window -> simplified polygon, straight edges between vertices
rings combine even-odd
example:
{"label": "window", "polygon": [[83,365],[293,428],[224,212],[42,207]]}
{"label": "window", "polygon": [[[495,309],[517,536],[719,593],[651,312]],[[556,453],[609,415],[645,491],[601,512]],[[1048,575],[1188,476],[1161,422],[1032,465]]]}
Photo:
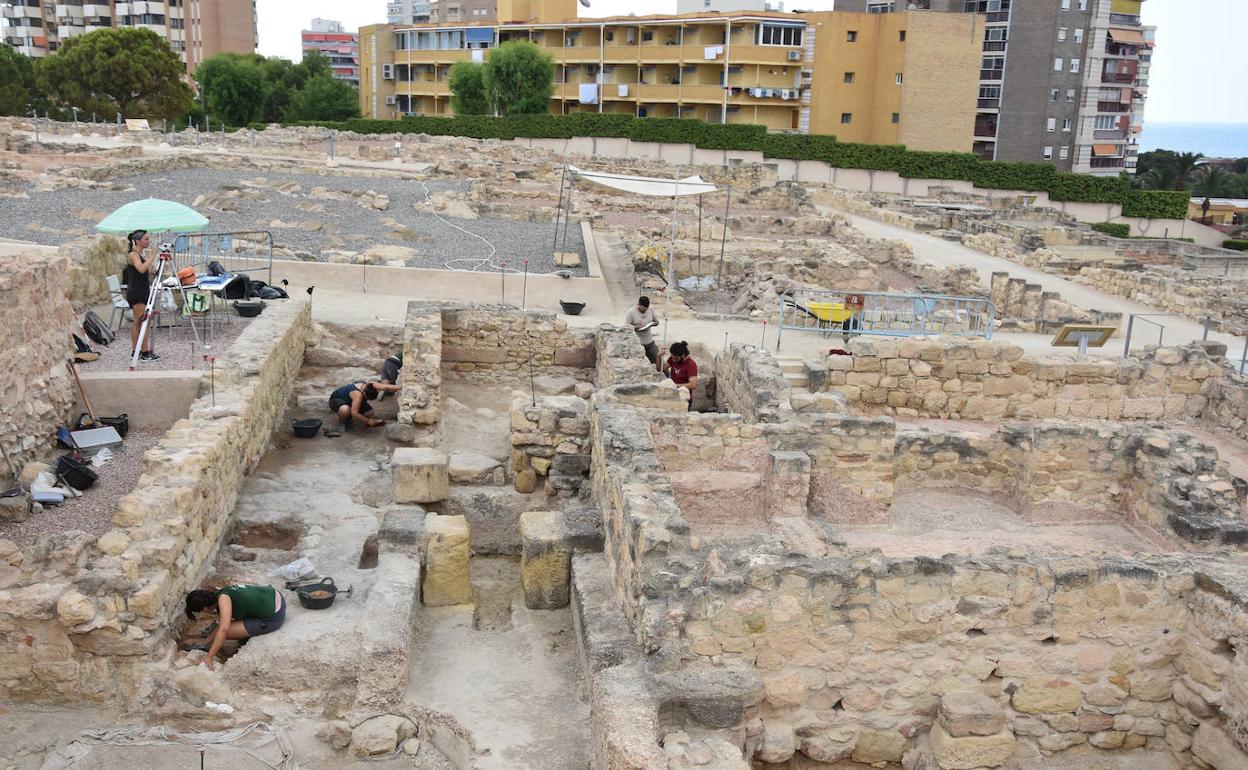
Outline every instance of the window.
{"label": "window", "polygon": [[1058,33],[1057,38],[1058,42],[1064,42],[1067,40],[1068,30],[1065,26],[1058,29]]}
{"label": "window", "polygon": [[867,5],[867,12],[879,14],[884,13],[890,13],[895,11],[895,3],[891,1],[885,2],[872,2]]}
{"label": "window", "polygon": [[1075,40],[1076,43],[1083,43],[1085,30],[1081,28],[1077,28],[1074,30]]}
{"label": "window", "polygon": [[1078,11],[1088,11],[1088,0],[1078,0]]}
{"label": "window", "polygon": [[1056,118],[1047,118],[1046,131],[1048,132],[1054,132],[1056,129]]}
{"label": "window", "polygon": [[1069,157],[1069,146],[1061,146],[1059,149],[1059,159],[1063,160],[1067,160]]}
{"label": "window", "polygon": [[1069,103],[1074,103],[1075,101],[1076,93],[1075,89],[1067,89],[1066,94],[1066,101]]}
{"label": "window", "polygon": [[906,30],[900,30],[899,33],[899,42],[906,42]]}
{"label": "window", "polygon": [[1050,90],[1050,102],[1057,103],[1060,91],[1060,90],[1055,88]]}
{"label": "window", "polygon": [[891,122],[894,124],[899,124],[900,120],[900,113],[892,113],[891,118]]}
{"label": "window", "polygon": [[1054,60],[1054,71],[1061,72],[1064,66],[1064,59],[1060,57],[1056,57]]}
{"label": "window", "polygon": [[1071,10],[1071,0],[1061,0],[1061,10]]}
{"label": "window", "polygon": [[1117,123],[1118,119],[1117,116],[1111,115],[1098,115],[1095,119],[1095,130],[1114,130],[1118,127]]}
{"label": "window", "polygon": [[841,124],[852,124],[852,113],[841,113]]}
{"label": "window", "polygon": [[844,75],[843,82],[847,84],[851,84],[855,82],[855,72],[845,72]]}
{"label": "window", "polygon": [[903,73],[895,73],[895,81],[896,85],[903,85]]}
{"label": "window", "polygon": [[649,42],[653,40],[654,34],[652,30],[642,30],[642,42]]}
{"label": "window", "polygon": [[764,23],[759,27],[759,44],[766,45],[789,46],[793,47],[802,45],[804,27],[800,26],[773,24]]}
{"label": "window", "polygon": [[979,90],[979,99],[996,99],[1000,98],[1001,90],[1001,86],[990,85],[988,86],[981,86]]}
{"label": "window", "polygon": [[1063,119],[1062,131],[1066,132],[1070,132],[1072,129],[1072,119],[1068,117]]}
{"label": "window", "polygon": [[849,30],[851,31],[847,31],[847,42],[853,43],[857,41],[857,37],[858,35],[857,31]]}
{"label": "window", "polygon": [[1045,146],[1043,149],[1043,158],[1050,161],[1053,157],[1053,146]]}
{"label": "window", "polygon": [[1070,62],[1070,73],[1078,73],[1080,70],[1081,60],[1077,58],[1072,58]]}

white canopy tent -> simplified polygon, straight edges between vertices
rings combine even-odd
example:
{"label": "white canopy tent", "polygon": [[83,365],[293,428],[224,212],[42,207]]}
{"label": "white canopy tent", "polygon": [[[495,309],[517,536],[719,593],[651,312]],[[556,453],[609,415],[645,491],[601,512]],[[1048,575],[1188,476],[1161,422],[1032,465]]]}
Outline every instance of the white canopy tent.
{"label": "white canopy tent", "polygon": [[[671,197],[673,201],[671,244],[668,254],[667,277],[667,287],[664,293],[663,322],[663,347],[666,348],[668,311],[668,294],[675,285],[674,268],[674,258],[676,238],[676,208],[680,197],[698,196],[699,206],[699,263],[701,258],[701,195],[717,192],[719,188],[696,175],[678,179],[670,179],[589,171],[569,165],[565,167],[565,178],[561,183],[555,230],[557,243],[559,235],[559,215],[564,201],[563,192],[566,181],[567,195],[567,209],[564,221],[564,243],[572,206],[572,185],[575,179],[581,179],[622,192],[650,197]],[[721,272],[724,243],[727,232],[728,205],[730,205],[731,191],[730,187],[721,240]]]}

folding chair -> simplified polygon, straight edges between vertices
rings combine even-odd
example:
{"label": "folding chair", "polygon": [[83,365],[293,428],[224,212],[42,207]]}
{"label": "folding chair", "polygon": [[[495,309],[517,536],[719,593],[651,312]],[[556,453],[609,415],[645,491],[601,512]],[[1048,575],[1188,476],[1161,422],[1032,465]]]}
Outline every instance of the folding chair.
{"label": "folding chair", "polygon": [[125,321],[126,312],[132,312],[131,308],[127,302],[124,289],[119,277],[115,275],[106,276],[106,282],[109,293],[111,304],[109,327],[113,329],[113,319],[120,315],[116,328],[120,330],[120,324]]}

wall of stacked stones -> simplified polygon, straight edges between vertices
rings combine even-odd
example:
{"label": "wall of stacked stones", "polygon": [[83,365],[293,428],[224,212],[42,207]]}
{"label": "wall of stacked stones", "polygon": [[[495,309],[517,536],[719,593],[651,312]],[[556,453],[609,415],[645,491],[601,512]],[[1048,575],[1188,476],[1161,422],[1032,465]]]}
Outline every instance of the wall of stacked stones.
{"label": "wall of stacked stones", "polygon": [[1202,422],[1228,432],[1242,440],[1248,441],[1248,377],[1231,371],[1226,373],[1221,377],[1207,379],[1202,392],[1204,399],[1204,407],[1199,416]]}
{"label": "wall of stacked stones", "polygon": [[790,387],[774,357],[752,345],[733,343],[715,356],[716,406],[723,410],[741,415],[750,422],[778,422],[793,416],[789,401]]}
{"label": "wall of stacked stones", "polygon": [[461,374],[478,375],[494,380],[501,377],[517,380],[529,377],[531,363],[533,374],[558,373],[588,380],[595,362],[594,333],[589,330],[572,329],[553,313],[518,309],[505,305],[476,305],[468,307],[444,307],[442,314],[442,361],[447,369]]}
{"label": "wall of stacked stones", "polygon": [[589,401],[576,395],[544,395],[534,398],[530,394],[516,393],[513,397],[510,414],[510,441],[512,448],[512,471],[518,474],[531,468],[538,478],[544,479],[544,488],[549,495],[571,496],[579,490],[590,468],[590,446]]}
{"label": "wall of stacked stones", "polygon": [[1210,315],[1213,329],[1241,335],[1248,329],[1248,305],[1244,300],[1244,283],[1242,279],[1230,279],[1223,277],[1206,277],[1181,273],[1165,274],[1155,271],[1129,271],[1089,267],[1083,267],[1073,280],[1108,293],[1199,320]]}
{"label": "wall of stacked stones", "polygon": [[304,298],[270,305],[266,313],[251,324],[215,365],[215,396],[209,394],[208,374],[187,418],[179,421],[143,459],[143,471],[133,492],[118,502],[111,530],[97,539],[75,531],[39,539],[31,548],[8,555],[0,592],[0,683],[13,696],[35,699],[83,697],[101,700],[131,696],[138,685],[139,667],[168,640],[167,633],[180,616],[185,592],[196,585],[225,533],[243,479],[267,451],[272,434],[285,412],[310,332],[310,306]]}
{"label": "wall of stacked stones", "polygon": [[996,309],[996,318],[1016,322],[1024,331],[1057,332],[1063,325],[1074,323],[1118,326],[1121,322],[1122,314],[1085,309],[1063,300],[1059,292],[1045,292],[1040,284],[1027,283],[1025,279],[1011,277],[1008,272],[993,272],[991,280],[989,297]]}
{"label": "wall of stacked stones", "polygon": [[[754,558],[748,566],[669,599],[669,618],[681,629],[675,643],[682,661],[727,666],[743,662],[758,674],[759,692],[746,700],[746,753],[768,762],[784,762],[798,754],[818,761],[899,762],[906,750],[925,746],[942,694],[969,689],[994,700],[1004,717],[995,728],[961,750],[1039,758],[1085,744],[1099,749],[1147,749],[1173,753],[1188,767],[1193,754],[1216,767],[1237,767],[1248,758],[1243,730],[1244,688],[1230,674],[1244,671],[1245,655],[1233,646],[1248,616],[1225,595],[1225,585],[1203,591],[1195,565],[1180,560],[1152,563],[1005,557],[940,560],[829,559],[799,563]],[[973,766],[1002,764],[984,759]]]}
{"label": "wall of stacked stones", "polygon": [[634,330],[628,327],[601,324],[596,333],[596,351],[594,383],[597,388],[606,388],[618,385],[650,382],[659,380],[661,376],[647,358]]}
{"label": "wall of stacked stones", "polygon": [[[4,328],[8,342],[0,350],[0,387],[5,395],[5,408],[0,411],[0,440],[17,468],[29,461],[48,458],[54,448],[56,428],[64,424],[74,401],[73,386],[67,364],[73,348],[68,333],[75,319],[68,298],[68,264],[63,257],[40,256],[0,257],[0,328]],[[0,476],[7,476],[7,470],[0,470]]]}
{"label": "wall of stacked stones", "polygon": [[1202,389],[1208,379],[1223,376],[1223,368],[1198,347],[1151,349],[1128,358],[1079,361],[1067,359],[1024,359],[1022,348],[1006,343],[984,340],[939,339],[869,340],[859,338],[850,342],[851,356],[832,356],[814,366],[812,390],[838,390],[854,413],[981,420],[1062,417],[1147,420],[1194,418],[1206,408]]}

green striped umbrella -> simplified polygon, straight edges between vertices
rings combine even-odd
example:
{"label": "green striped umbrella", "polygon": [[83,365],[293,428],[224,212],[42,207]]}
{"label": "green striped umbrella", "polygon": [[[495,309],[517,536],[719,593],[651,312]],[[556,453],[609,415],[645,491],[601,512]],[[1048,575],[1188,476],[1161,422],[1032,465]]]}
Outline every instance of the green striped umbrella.
{"label": "green striped umbrella", "polygon": [[152,198],[148,198],[126,204],[117,209],[96,225],[97,230],[105,233],[124,234],[140,229],[155,232],[194,232],[203,230],[209,223],[208,219],[191,208],[177,202]]}

